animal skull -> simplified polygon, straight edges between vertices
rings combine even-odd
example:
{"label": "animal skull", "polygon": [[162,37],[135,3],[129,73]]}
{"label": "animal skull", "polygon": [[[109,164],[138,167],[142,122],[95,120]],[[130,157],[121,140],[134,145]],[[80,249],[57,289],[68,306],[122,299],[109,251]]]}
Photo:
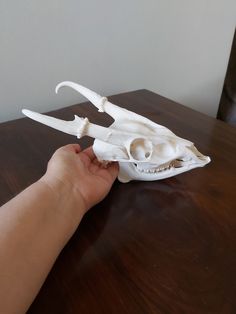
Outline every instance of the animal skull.
{"label": "animal skull", "polygon": [[128,182],[132,180],[143,180],[147,181],[158,180],[174,176],[197,167],[201,167],[210,162],[210,158],[201,154],[196,148],[193,143],[177,136],[167,128],[152,121],[142,116],[113,104],[108,101],[106,97],[102,97],[90,90],[78,84],[71,82],[62,82],[56,86],[56,94],[61,87],[67,86],[72,88],[79,92],[94,104],[98,108],[99,112],[106,112],[114,119],[114,123],[107,128],[89,122],[87,118],[81,118],[76,115],[74,121],[64,121],[27,110],[21,110],[25,115],[37,121],[62,131],[76,136],[79,138],[86,135],[95,139],[93,146],[94,152],[98,159],[105,162],[118,161],[120,168],[118,178],[121,182]]}

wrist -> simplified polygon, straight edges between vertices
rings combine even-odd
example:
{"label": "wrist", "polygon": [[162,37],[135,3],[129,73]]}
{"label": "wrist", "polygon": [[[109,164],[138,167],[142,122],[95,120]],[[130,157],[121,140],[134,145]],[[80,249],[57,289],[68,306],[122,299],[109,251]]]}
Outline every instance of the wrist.
{"label": "wrist", "polygon": [[41,185],[45,190],[47,194],[50,194],[53,209],[59,216],[63,220],[63,224],[67,222],[69,228],[73,231],[77,228],[86,211],[85,203],[81,195],[75,189],[72,185],[50,177],[46,173],[37,183]]}

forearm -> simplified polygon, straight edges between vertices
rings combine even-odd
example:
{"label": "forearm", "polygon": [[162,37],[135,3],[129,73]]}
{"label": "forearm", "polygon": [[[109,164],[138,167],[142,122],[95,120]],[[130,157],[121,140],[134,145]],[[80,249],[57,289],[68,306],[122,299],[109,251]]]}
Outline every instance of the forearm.
{"label": "forearm", "polygon": [[75,204],[73,197],[70,197],[70,191],[64,189],[70,188],[63,185],[57,186],[57,193],[52,192],[43,179],[31,186],[9,202],[0,208],[0,282],[0,313],[24,313],[35,297],[57,257],[61,250],[72,235],[77,227],[84,213],[83,202]]}

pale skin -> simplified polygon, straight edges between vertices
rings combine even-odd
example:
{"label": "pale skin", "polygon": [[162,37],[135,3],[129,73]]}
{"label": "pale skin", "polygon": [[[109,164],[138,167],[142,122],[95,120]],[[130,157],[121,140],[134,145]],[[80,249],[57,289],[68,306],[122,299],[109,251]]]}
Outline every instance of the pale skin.
{"label": "pale skin", "polygon": [[78,227],[81,220],[86,212],[106,196],[118,174],[118,163],[112,163],[105,167],[97,160],[91,148],[81,151],[79,144],[70,144],[57,150],[49,161],[46,173],[43,177],[0,208],[0,313],[25,313],[37,294],[60,252]]}

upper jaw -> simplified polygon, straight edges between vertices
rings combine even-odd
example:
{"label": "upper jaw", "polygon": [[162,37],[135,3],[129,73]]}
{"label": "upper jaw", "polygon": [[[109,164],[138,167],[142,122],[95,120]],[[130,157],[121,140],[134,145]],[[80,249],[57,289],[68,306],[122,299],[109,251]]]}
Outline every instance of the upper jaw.
{"label": "upper jaw", "polygon": [[[127,162],[120,162],[120,167],[119,180],[122,182],[128,182],[132,180],[139,180],[150,181],[159,180],[171,177],[187,171],[195,168],[204,166],[206,163],[210,162],[210,159],[204,161],[200,160],[197,162],[194,160],[186,162],[176,159],[170,162],[160,165],[140,163],[138,164]],[[208,158],[210,157],[205,157]]]}
{"label": "upper jaw", "polygon": [[169,167],[162,170],[156,171],[153,169],[145,169],[144,171],[138,170],[137,166],[133,163],[129,163],[121,162],[120,164],[119,162],[120,169],[118,177],[119,181],[124,182],[122,183],[128,182],[132,180],[137,180],[150,181],[159,180],[171,177],[191,169],[191,168],[184,167],[180,168]]}
{"label": "upper jaw", "polygon": [[146,173],[154,173],[165,172],[169,170],[180,169],[184,167],[188,167],[190,164],[194,164],[195,167],[197,167],[197,162],[185,161],[182,159],[174,159],[164,163],[160,164],[148,163],[134,163],[135,169],[137,172]]}

